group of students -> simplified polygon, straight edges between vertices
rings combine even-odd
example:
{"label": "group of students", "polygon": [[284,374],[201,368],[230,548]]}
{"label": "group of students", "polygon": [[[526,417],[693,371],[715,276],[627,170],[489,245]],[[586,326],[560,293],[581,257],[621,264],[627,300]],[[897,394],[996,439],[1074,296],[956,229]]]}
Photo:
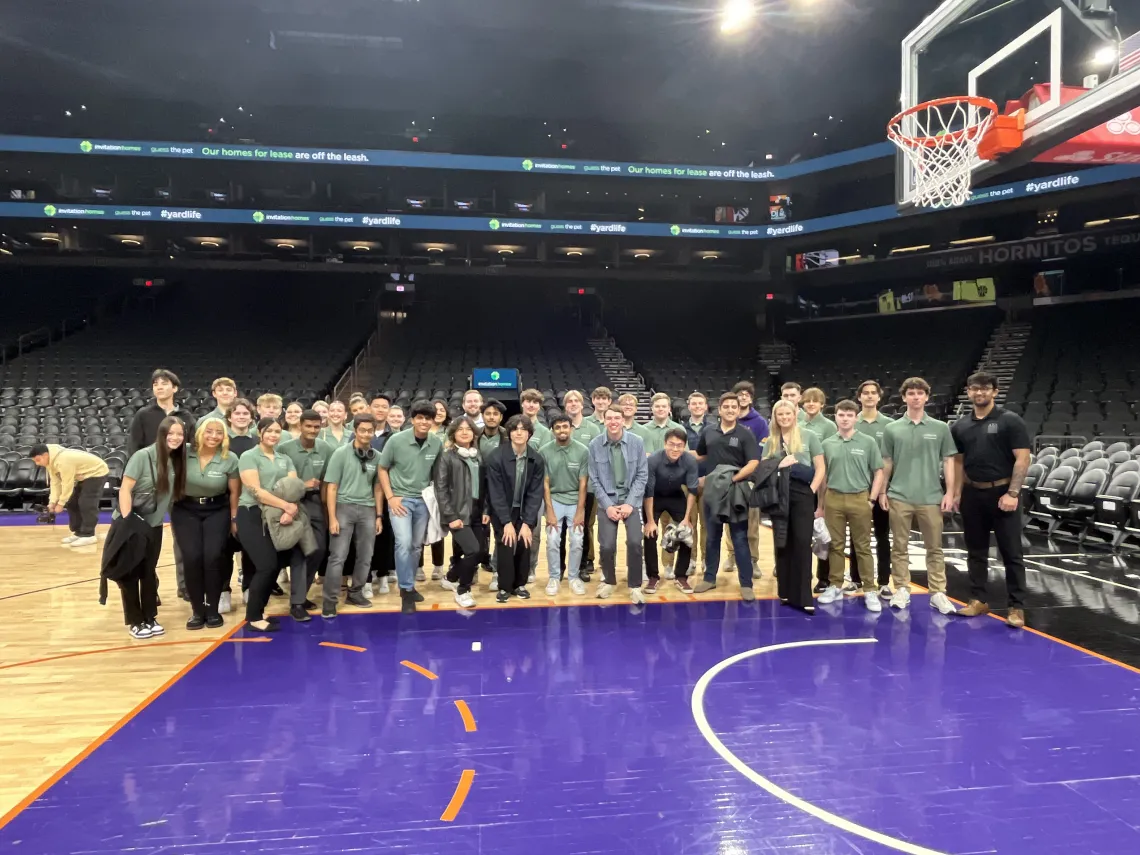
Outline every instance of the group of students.
{"label": "group of students", "polygon": [[[488,588],[499,602],[529,597],[545,528],[549,597],[558,595],[564,574],[573,595],[584,596],[594,571],[594,527],[601,573],[594,595],[607,600],[617,591],[618,528],[625,527],[628,598],[638,604],[659,590],[662,569],[683,593],[715,590],[719,572],[737,571],[741,599],[755,600],[761,509],[772,521],[778,596],[790,606],[814,613],[813,587],[824,605],[861,592],[868,611],[909,607],[909,530],[917,522],[925,549],[931,607],[950,615],[942,548],[943,513],[972,508],[968,543],[974,596],[965,614],[985,613],[985,549],[994,530],[1006,562],[1012,625],[1019,625],[1024,570],[1009,534],[1028,457],[1028,440],[1019,417],[993,407],[996,379],[981,373],[969,378],[975,416],[951,427],[924,412],[931,387],[919,377],[908,378],[900,390],[907,412],[895,421],[878,412],[884,391],[873,379],[860,384],[854,400],[837,402],[834,421],[823,415],[824,392],[785,382],[768,422],[752,405],[756,389],[745,380],[718,398],[715,418],[703,393],[690,394],[683,422],[673,421],[669,396],[654,395],[650,422],[636,423],[637,399],[599,386],[591,392],[592,416],[586,416],[584,394],[572,389],[548,426],[539,419],[543,394],[533,389],[520,394],[521,413],[503,421],[506,406],[471,390],[453,420],[442,401],[415,401],[406,412],[382,394],[304,407],[268,393],[253,404],[238,396],[236,381],[221,377],[211,385],[217,408],[196,421],[175,403],[179,380],[161,368],[151,377],[155,400],[136,414],[114,518],[146,522],[146,558],[130,576],[118,579],[126,624],[137,639],[161,634],[156,572],[164,516],[170,514],[180,591],[194,610],[186,628],[218,627],[231,607],[229,589],[235,553],[241,553],[248,628],[271,633],[279,623],[264,612],[287,567],[292,618],[306,622],[318,605],[307,598],[316,577],[323,576],[321,616],[335,619],[348,566],[347,605],[365,608],[395,580],[405,613],[422,601],[423,547],[430,544],[432,576],[464,608],[474,608],[476,576],[481,565],[492,574]],[[101,485],[107,469],[92,454],[40,445],[33,451],[51,479],[51,510],[71,510],[71,545],[88,543],[95,532],[89,479]],[[830,532],[830,551],[813,586],[812,541],[817,517]],[[688,578],[695,553],[704,566],[695,585]],[[443,567],[443,540],[452,536],[451,564]],[[1011,478],[970,479],[1005,469]],[[729,534],[724,566],[720,554],[725,527]],[[846,552],[850,551],[850,581],[845,581]]]}

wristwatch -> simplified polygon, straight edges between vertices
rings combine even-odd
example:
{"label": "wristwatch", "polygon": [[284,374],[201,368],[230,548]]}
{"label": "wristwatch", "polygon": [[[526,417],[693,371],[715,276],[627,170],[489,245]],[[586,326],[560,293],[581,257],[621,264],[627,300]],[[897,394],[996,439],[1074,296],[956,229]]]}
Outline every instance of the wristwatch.
{"label": "wristwatch", "polygon": [[1009,490],[1006,494],[1014,498],[1018,498],[1019,496],[1020,490],[1015,491],[1013,490]]}

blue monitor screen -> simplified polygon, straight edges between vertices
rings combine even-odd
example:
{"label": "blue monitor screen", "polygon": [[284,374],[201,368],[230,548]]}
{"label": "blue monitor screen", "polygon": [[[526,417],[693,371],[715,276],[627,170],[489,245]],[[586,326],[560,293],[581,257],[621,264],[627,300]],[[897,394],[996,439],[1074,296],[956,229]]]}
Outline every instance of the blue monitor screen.
{"label": "blue monitor screen", "polygon": [[497,368],[474,368],[472,376],[473,388],[481,390],[488,389],[517,389],[519,385],[519,378],[517,369]]}

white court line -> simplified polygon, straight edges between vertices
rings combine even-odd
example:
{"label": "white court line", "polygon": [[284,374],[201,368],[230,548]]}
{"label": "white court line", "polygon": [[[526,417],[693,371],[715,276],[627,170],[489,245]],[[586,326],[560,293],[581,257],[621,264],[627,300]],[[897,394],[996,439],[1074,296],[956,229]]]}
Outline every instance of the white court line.
{"label": "white court line", "polygon": [[734,655],[716,664],[702,675],[695,686],[691,702],[692,715],[700,732],[717,754],[748,779],[773,796],[802,811],[841,830],[911,855],[944,855],[944,853],[891,837],[869,828],[864,827],[803,800],[783,789],[758,773],[729,751],[710,726],[704,711],[704,696],[713,679],[724,670],[745,659],[769,652],[811,646],[876,643],[874,638],[832,639],[791,642],[765,646]]}
{"label": "white court line", "polygon": [[1030,559],[1025,559],[1026,563],[1033,564],[1046,569],[1078,577],[1084,580],[1093,581],[1135,592],[1140,592],[1140,588],[1134,587],[1102,578],[1092,575],[1087,571],[1080,572],[1054,566],[1043,562]]}

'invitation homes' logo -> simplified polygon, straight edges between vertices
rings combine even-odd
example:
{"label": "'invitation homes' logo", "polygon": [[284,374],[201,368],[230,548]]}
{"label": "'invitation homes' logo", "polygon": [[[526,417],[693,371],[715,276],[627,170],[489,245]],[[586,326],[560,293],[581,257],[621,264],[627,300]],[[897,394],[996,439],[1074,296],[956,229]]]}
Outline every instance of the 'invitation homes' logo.
{"label": "'invitation homes' logo", "polygon": [[49,217],[55,216],[57,212],[57,208],[53,205],[49,204],[45,205],[43,210],[45,215]]}
{"label": "'invitation homes' logo", "polygon": [[260,211],[255,211],[252,215],[253,220],[258,223],[262,223],[265,219],[265,214]]}
{"label": "'invitation homes' logo", "polygon": [[491,230],[498,230],[500,227],[500,221],[497,219],[491,219],[488,224]]}
{"label": "'invitation homes' logo", "polygon": [[679,225],[673,224],[675,225],[671,225],[669,230],[671,235],[676,236],[680,235],[681,229]]}
{"label": "'invitation homes' logo", "polygon": [[492,371],[490,376],[492,380],[497,381],[500,379],[500,372],[496,370],[497,371]]}
{"label": "'invitation homes' logo", "polygon": [[89,153],[93,150],[93,146],[91,142],[86,140],[80,142],[79,146],[82,152]]}
{"label": "'invitation homes' logo", "polygon": [[529,158],[522,161],[522,166],[524,170],[529,171],[533,169],[534,165],[533,161]]}

